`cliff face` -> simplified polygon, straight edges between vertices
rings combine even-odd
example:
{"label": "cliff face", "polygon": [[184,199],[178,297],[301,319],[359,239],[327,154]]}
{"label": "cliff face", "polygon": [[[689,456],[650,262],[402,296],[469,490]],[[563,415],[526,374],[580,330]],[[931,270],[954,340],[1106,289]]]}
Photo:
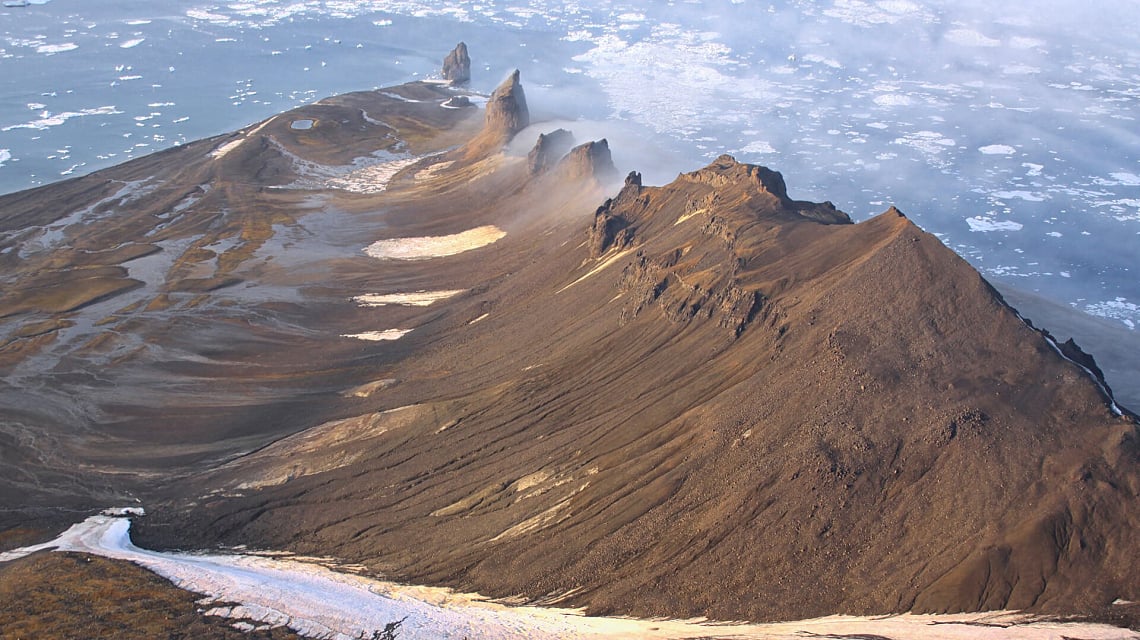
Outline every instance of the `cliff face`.
{"label": "cliff face", "polygon": [[530,124],[529,114],[524,91],[520,82],[520,72],[516,70],[493,91],[485,107],[484,124],[482,130],[462,147],[461,156],[468,160],[495,154],[520,131]]}
{"label": "cliff face", "polygon": [[532,177],[543,173],[557,164],[574,145],[573,133],[564,129],[557,129],[548,133],[540,134],[534,146],[528,155],[528,172]]}
{"label": "cliff face", "polygon": [[525,93],[520,82],[520,72],[516,70],[497,87],[488,101],[486,108],[484,130],[500,136],[507,140],[530,124],[529,113],[525,97]]}

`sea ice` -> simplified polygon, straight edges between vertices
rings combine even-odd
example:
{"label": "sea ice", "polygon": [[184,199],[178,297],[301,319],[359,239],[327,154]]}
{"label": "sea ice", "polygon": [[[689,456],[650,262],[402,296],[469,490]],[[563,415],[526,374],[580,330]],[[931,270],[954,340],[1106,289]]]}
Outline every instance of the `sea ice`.
{"label": "sea ice", "polygon": [[1011,146],[1003,144],[992,144],[984,146],[978,148],[978,151],[986,155],[1011,155],[1016,153],[1016,149]]}
{"label": "sea ice", "polygon": [[1014,231],[1018,231],[1023,228],[1023,224],[1008,220],[996,220],[991,217],[976,216],[965,219],[972,232]]}
{"label": "sea ice", "polygon": [[37,53],[48,54],[52,54],[75,50],[80,46],[72,42],[65,42],[67,43],[55,44],[45,44],[37,46]]}

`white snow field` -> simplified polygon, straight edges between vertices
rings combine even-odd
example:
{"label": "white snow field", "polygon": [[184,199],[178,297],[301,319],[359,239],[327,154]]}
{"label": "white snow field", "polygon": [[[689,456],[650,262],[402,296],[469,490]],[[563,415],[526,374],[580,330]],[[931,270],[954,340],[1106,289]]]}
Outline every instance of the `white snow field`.
{"label": "white snow field", "polygon": [[377,259],[418,260],[449,256],[475,249],[494,243],[506,235],[504,231],[492,225],[486,225],[451,235],[441,236],[398,238],[377,241],[365,248],[365,253]]}
{"label": "white snow field", "polygon": [[423,639],[604,638],[751,638],[798,639],[806,637],[876,637],[927,640],[977,640],[1017,638],[1047,640],[1077,637],[1088,640],[1137,639],[1140,633],[1099,624],[1035,622],[1028,616],[1006,612],[952,615],[899,615],[870,618],[841,616],[772,624],[723,624],[704,621],[676,621],[589,617],[567,609],[505,606],[471,594],[459,594],[443,588],[407,586],[334,571],[322,565],[285,558],[243,554],[151,552],[132,545],[129,535],[130,515],[142,515],[138,508],[108,510],[73,526],[53,541],[0,554],[0,563],[45,550],[75,551],[134,562],[168,579],[178,587],[205,595],[200,604],[211,614],[237,618],[235,627],[249,629],[251,623],[287,626],[300,633],[319,638],[346,640],[363,637],[393,621],[404,620],[398,634],[401,640]]}

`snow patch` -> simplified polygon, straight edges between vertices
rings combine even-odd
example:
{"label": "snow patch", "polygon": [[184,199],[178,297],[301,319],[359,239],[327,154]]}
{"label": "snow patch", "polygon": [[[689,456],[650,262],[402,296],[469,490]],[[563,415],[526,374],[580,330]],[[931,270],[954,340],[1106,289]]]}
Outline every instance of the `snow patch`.
{"label": "snow patch", "polygon": [[450,298],[464,291],[460,290],[427,291],[421,290],[416,292],[387,294],[366,294],[353,297],[353,301],[363,307],[376,307],[390,305],[423,306],[428,306],[438,301]]}
{"label": "snow patch", "polygon": [[410,329],[390,329],[381,331],[371,331],[353,334],[341,334],[341,337],[352,338],[367,341],[391,341],[399,339],[412,330]]}
{"label": "snow patch", "polygon": [[400,238],[381,240],[370,245],[363,251],[376,259],[418,260],[455,255],[494,243],[507,234],[494,225],[487,225],[448,236],[435,236]]}

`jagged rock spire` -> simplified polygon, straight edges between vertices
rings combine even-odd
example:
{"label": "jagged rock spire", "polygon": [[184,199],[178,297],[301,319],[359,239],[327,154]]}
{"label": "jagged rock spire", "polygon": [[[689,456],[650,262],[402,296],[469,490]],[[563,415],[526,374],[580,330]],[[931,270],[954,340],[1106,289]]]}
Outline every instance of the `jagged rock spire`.
{"label": "jagged rock spire", "polygon": [[616,175],[617,171],[613,163],[607,140],[603,139],[596,141],[591,141],[575,147],[559,162],[558,169],[560,174],[566,177],[575,178],[591,177],[603,182]]}
{"label": "jagged rock spire", "polygon": [[523,89],[520,82],[520,72],[516,68],[511,75],[498,86],[489,98],[486,108],[484,133],[502,134],[504,142],[529,125],[529,113]]}
{"label": "jagged rock spire", "polygon": [[564,129],[557,129],[548,133],[539,135],[535,145],[528,155],[528,172],[532,175],[537,175],[556,165],[560,159],[568,153],[573,146],[574,142],[573,133]]}
{"label": "jagged rock spire", "polygon": [[471,61],[468,52],[467,45],[463,42],[459,42],[453,50],[444,58],[442,70],[443,78],[453,85],[466,84],[470,79],[470,71]]}

